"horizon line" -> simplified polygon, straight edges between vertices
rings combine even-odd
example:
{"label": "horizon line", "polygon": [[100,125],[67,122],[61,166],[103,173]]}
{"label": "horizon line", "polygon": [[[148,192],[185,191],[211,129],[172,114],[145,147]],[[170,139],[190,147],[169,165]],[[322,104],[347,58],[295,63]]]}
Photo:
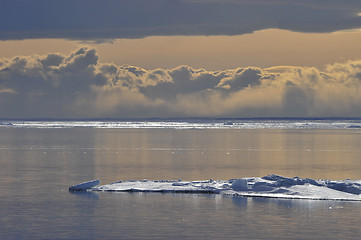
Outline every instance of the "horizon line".
{"label": "horizon line", "polygon": [[0,118],[0,122],[9,121],[124,121],[160,121],[158,120],[167,121],[176,121],[197,120],[222,121],[222,120],[226,121],[233,120],[361,120],[361,117],[247,117],[243,118],[229,117],[153,117],[145,118],[139,117],[141,118]]}

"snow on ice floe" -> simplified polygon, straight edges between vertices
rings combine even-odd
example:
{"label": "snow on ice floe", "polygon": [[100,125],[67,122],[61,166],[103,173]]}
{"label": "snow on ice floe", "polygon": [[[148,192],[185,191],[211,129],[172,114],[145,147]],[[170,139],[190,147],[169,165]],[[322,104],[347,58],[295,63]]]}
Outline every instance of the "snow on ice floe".
{"label": "snow on ice floe", "polygon": [[127,192],[157,192],[180,193],[197,193],[220,194],[248,197],[286,198],[293,199],[307,199],[328,200],[361,201],[361,180],[315,180],[307,178],[300,178],[298,177],[290,178],[277,175],[269,175],[264,177],[242,178],[238,179],[222,180],[190,181],[174,181],[164,180],[156,181],[144,180],[117,182],[106,185],[92,187],[89,191],[104,191]]}

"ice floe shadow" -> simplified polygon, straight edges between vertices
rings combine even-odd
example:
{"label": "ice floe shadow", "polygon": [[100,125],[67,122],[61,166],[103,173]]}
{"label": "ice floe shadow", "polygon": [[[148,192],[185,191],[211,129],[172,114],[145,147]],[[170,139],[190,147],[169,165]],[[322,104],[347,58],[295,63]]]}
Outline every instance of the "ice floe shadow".
{"label": "ice floe shadow", "polygon": [[327,200],[319,201],[321,200],[305,199],[297,199],[275,198],[251,197],[232,196],[232,203],[240,209],[242,210],[255,208],[281,209],[286,210],[291,209],[303,211],[328,210],[339,210],[344,208],[361,209],[361,204],[357,201],[343,201]]}
{"label": "ice floe shadow", "polygon": [[91,199],[94,200],[99,200],[100,198],[100,197],[98,192],[88,191],[73,191],[75,192],[69,191],[69,193],[73,195],[78,197]]}

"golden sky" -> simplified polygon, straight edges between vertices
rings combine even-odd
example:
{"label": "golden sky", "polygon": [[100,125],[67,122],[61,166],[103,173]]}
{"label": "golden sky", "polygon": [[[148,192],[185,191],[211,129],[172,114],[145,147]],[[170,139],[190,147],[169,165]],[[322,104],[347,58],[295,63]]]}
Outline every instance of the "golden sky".
{"label": "golden sky", "polygon": [[36,1],[5,1],[0,10],[0,21],[7,24],[0,25],[0,118],[80,118],[219,117],[361,117],[361,2],[328,0],[313,1],[309,0],[255,0],[135,0],[131,1],[97,0],[54,1],[40,0]]}
{"label": "golden sky", "polygon": [[119,39],[94,45],[84,41],[73,41],[61,39],[39,39],[8,41],[0,41],[0,47],[1,57],[10,58],[16,56],[31,55],[35,54],[42,55],[50,53],[60,53],[67,54],[80,47],[87,46],[96,48],[101,62],[108,63],[112,62],[118,65],[132,65],[142,67],[146,69],[164,68],[169,69],[182,65],[186,65],[196,68],[204,68],[208,70],[222,70],[248,66],[267,67],[288,65],[293,66],[308,66],[323,67],[327,64],[348,60],[354,60],[360,58],[361,52],[359,45],[361,41],[361,30],[357,30],[328,33],[302,33],[276,29],[267,29],[250,34],[231,36],[157,36],[138,39]]}

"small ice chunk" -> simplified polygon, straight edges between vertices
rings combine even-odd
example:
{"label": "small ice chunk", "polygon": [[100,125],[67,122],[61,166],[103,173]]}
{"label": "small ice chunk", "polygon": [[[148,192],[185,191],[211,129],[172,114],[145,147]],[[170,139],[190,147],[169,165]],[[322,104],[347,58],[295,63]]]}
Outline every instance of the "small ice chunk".
{"label": "small ice chunk", "polygon": [[86,191],[86,190],[96,186],[100,184],[100,180],[93,180],[91,181],[85,182],[69,187],[69,191]]}
{"label": "small ice chunk", "polygon": [[248,184],[246,179],[244,179],[240,178],[242,179],[237,179],[232,183],[231,188],[235,191],[246,191],[250,188],[248,188]]}

